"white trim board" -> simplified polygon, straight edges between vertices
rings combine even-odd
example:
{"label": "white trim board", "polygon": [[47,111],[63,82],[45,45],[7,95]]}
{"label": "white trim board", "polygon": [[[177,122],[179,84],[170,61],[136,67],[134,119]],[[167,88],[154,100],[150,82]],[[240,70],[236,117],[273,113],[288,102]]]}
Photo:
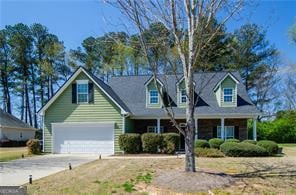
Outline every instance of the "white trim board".
{"label": "white trim board", "polygon": [[217,89],[225,79],[229,76],[232,80],[236,82],[236,84],[239,84],[240,83],[239,80],[237,80],[229,71],[215,86],[213,90],[214,91],[218,90]]}
{"label": "white trim board", "polygon": [[88,78],[108,97],[116,105],[121,109],[121,113],[129,113],[121,107],[104,89],[81,67],[79,67],[76,71],[57,92],[43,107],[42,109],[38,111],[39,116],[40,115],[44,115],[45,112],[50,106],[64,91],[76,78],[81,72],[82,72],[87,75]]}

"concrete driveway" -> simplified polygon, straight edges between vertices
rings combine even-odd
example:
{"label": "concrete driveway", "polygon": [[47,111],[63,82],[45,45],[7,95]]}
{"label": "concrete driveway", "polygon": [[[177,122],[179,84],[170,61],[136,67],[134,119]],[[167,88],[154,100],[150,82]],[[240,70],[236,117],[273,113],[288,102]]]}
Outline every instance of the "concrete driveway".
{"label": "concrete driveway", "polygon": [[33,181],[40,178],[56,173],[69,168],[69,163],[71,163],[73,169],[74,167],[90,162],[99,158],[99,155],[75,155],[53,154],[49,154],[47,155],[37,156],[33,157],[29,157],[24,159],[20,159],[7,162],[0,163],[0,186],[8,186],[23,185],[29,181],[29,175],[32,175]]}

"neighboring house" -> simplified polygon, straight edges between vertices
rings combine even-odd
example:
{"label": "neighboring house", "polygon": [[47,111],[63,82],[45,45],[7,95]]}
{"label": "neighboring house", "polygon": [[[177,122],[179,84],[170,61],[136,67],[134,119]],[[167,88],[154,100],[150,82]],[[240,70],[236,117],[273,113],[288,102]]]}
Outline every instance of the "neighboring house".
{"label": "neighboring house", "polygon": [[34,138],[36,130],[36,129],[25,123],[19,119],[12,115],[5,112],[1,109],[0,110],[0,140],[17,140],[15,141],[28,140]]}
{"label": "neighboring house", "polygon": [[[164,110],[152,76],[124,76],[112,77],[107,84],[80,66],[38,113],[43,116],[44,125],[43,129],[44,151],[55,153],[86,153],[113,154],[121,151],[118,144],[119,135],[133,132],[137,133],[154,132],[160,133],[169,132],[178,132],[171,124],[169,119]],[[256,119],[260,113],[252,103],[248,96],[240,76],[237,72],[219,72],[215,73],[194,73],[196,107],[195,111],[196,139],[209,139],[215,137],[224,139],[235,138],[242,140],[248,138],[247,119]],[[165,95],[165,106],[170,104],[181,127],[185,127],[185,112],[186,94],[184,90],[184,80],[181,75],[162,75],[157,82]],[[253,138],[256,139],[256,120],[254,120],[253,133]],[[184,149],[184,139],[181,135],[181,149]]]}

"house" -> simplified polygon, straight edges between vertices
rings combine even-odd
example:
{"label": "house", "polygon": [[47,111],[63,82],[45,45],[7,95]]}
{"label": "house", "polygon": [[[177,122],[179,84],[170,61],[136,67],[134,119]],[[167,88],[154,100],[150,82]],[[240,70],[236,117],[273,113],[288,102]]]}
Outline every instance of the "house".
{"label": "house", "polygon": [[[38,113],[43,117],[43,127],[44,151],[55,153],[88,153],[111,154],[121,152],[118,143],[118,139],[120,134],[134,132],[138,133],[153,132],[161,133],[166,132],[176,132],[164,110],[156,86],[159,86],[165,95],[164,105],[171,105],[176,118],[184,128],[186,94],[184,90],[184,80],[181,75],[160,75],[156,83],[151,76],[124,76],[112,77],[107,84],[80,66]],[[236,72],[213,72],[211,73],[194,73],[196,107],[195,111],[196,139],[209,139],[215,137],[224,139],[235,138],[242,140],[248,138],[247,119],[254,119],[253,138],[256,139],[256,118],[260,113],[252,103],[242,83],[240,75]],[[184,149],[184,139],[181,135],[181,149]]]}
{"label": "house", "polygon": [[12,115],[3,111],[4,110],[0,109],[0,140],[8,140],[23,141],[31,139],[35,137],[35,135],[36,129],[25,123],[19,119]]}

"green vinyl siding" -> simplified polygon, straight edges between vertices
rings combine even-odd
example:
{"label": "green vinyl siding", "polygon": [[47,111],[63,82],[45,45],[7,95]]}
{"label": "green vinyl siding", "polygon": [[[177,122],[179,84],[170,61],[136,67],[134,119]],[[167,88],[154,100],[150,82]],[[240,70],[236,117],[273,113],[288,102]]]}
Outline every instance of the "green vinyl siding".
{"label": "green vinyl siding", "polygon": [[[220,88],[221,94],[220,92],[221,96],[221,106],[224,107],[236,107],[237,105],[237,90],[236,83],[232,78],[228,76],[228,77],[224,79],[224,80],[221,84],[221,90]],[[233,89],[233,101],[231,102],[224,102],[224,90],[225,88],[229,88]]]}
{"label": "green vinyl siding", "polygon": [[150,90],[154,90],[158,91],[157,90],[156,84],[155,86],[153,79],[147,86],[146,99],[146,103],[148,108],[159,108],[161,107],[161,103],[160,94],[158,94],[158,103],[154,104],[151,104],[150,101]]}
{"label": "green vinyl siding", "polygon": [[134,120],[133,120],[128,117],[126,117],[125,120],[125,133],[134,133]]}
{"label": "green vinyl siding", "polygon": [[[118,142],[118,138],[121,133],[122,135],[122,121],[121,110],[94,84],[94,103],[88,104],[72,104],[72,85],[69,85],[65,90],[52,104],[45,112],[44,123],[45,152],[52,152],[52,136],[51,123],[70,122],[114,122],[115,126],[114,128],[115,134],[115,152],[121,152],[119,148]],[[74,82],[77,80],[84,80],[89,79],[82,71],[78,76]]]}

